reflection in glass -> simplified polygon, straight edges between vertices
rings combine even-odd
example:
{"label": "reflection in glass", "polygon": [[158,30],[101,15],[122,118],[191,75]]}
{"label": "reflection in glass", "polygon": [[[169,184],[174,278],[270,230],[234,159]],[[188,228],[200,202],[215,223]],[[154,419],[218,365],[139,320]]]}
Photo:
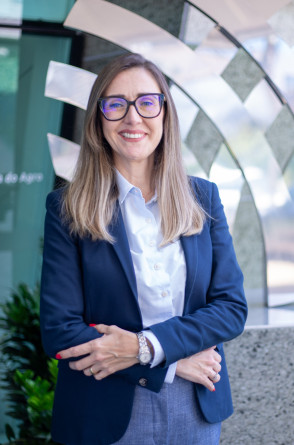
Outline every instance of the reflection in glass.
{"label": "reflection in glass", "polygon": [[23,0],[16,1],[14,0],[1,0],[0,5],[0,23],[5,24],[14,25],[18,25],[20,24],[22,20],[23,6]]}
{"label": "reflection in glass", "polygon": [[258,83],[247,98],[245,102],[245,107],[254,123],[261,131],[265,132],[275,120],[282,108],[282,104],[281,102],[270,87],[267,82],[263,79]]}
{"label": "reflection in glass", "polygon": [[193,176],[197,176],[205,179],[209,179],[208,178],[204,170],[197,159],[194,154],[184,141],[183,143],[182,141],[182,153],[184,165],[188,174]]}
{"label": "reflection in glass", "polygon": [[[260,170],[250,164],[243,170],[247,179],[251,178],[250,186],[256,189],[255,200],[262,219],[267,257],[268,301],[269,305],[285,304],[294,300],[294,255],[289,255],[289,251],[294,252],[292,241],[294,237],[294,231],[290,216],[293,215],[293,201],[288,192],[288,198],[284,185],[280,179],[272,184],[271,179],[275,174],[272,169],[273,158],[269,164],[270,155],[262,161],[261,166],[269,179],[266,193],[263,182],[265,175],[260,175]],[[274,33],[268,25],[264,26],[265,22],[272,14],[281,15],[282,2],[269,2],[260,9],[258,15],[257,10],[261,5],[246,7],[246,2],[240,1],[236,2],[235,8],[228,11],[225,4],[221,6],[211,1],[205,2],[196,0],[192,2],[201,7],[238,39],[263,68],[285,95],[293,109],[294,51]],[[251,92],[245,103],[245,107],[249,113],[254,125],[261,131],[265,133],[276,118],[282,106],[278,99],[265,81],[261,81]],[[292,35],[289,27],[283,34]],[[253,152],[247,156],[252,160]],[[238,22],[242,15],[243,23]],[[269,24],[275,22],[269,19]],[[264,143],[265,152],[268,151]],[[285,215],[285,208],[289,210]],[[255,156],[259,157],[257,150]],[[242,9],[242,14],[237,15]],[[287,24],[284,19],[283,25]],[[234,20],[231,19],[235,13]],[[280,187],[284,188],[283,192]]]}
{"label": "reflection in glass", "polygon": [[174,84],[170,88],[171,93],[177,109],[179,119],[181,135],[183,140],[185,140],[199,111],[199,107],[179,88]]}
{"label": "reflection in glass", "polygon": [[[280,207],[278,214],[272,224],[270,219],[271,213],[266,217],[269,219],[267,229],[270,246],[268,259],[269,263],[268,268],[268,285],[272,291],[269,295],[269,306],[280,305],[282,300],[285,304],[293,301],[293,287],[294,265],[294,206],[288,202]],[[293,204],[294,198],[294,154],[284,173],[284,178],[289,190]],[[279,239],[273,238],[273,223],[281,225],[281,235]]]}
{"label": "reflection in glass", "polygon": [[202,62],[203,66],[208,67],[210,72],[216,74],[221,74],[225,68],[235,55],[238,50],[235,45],[222,35],[215,26],[215,23],[195,8],[186,4],[186,20],[182,22],[181,40],[197,52],[197,56]]}
{"label": "reflection in glass", "polygon": [[63,22],[70,9],[73,5],[75,0],[60,0],[40,1],[31,1],[25,0],[23,10],[23,20],[40,20],[50,22]]}
{"label": "reflection in glass", "polygon": [[[293,37],[293,22],[294,8],[290,5],[288,0],[272,0],[264,2],[255,2],[251,4],[246,0],[238,0],[234,1],[234,7],[229,3],[217,2],[214,0],[191,0],[191,2],[202,10],[223,27],[239,42],[260,65],[282,93],[294,112],[294,47],[291,45]],[[281,38],[280,27],[283,27],[283,38]],[[292,24],[286,29],[288,23]]]}
{"label": "reflection in glass", "polygon": [[286,43],[289,47],[293,47],[294,45],[293,23],[294,9],[294,3],[290,1],[289,3],[282,7],[280,3],[281,8],[275,13],[267,20],[268,23],[272,28],[275,32],[275,34],[281,37]]}
{"label": "reflection in glass", "polygon": [[86,109],[91,88],[97,76],[97,75],[85,70],[73,66],[58,62],[50,61],[47,73],[45,92],[45,96],[53,98],[76,106],[83,109]]}
{"label": "reflection in glass", "polygon": [[54,169],[56,175],[64,179],[69,181],[72,179],[74,171],[78,157],[80,149],[79,145],[66,139],[60,137],[49,133],[47,136],[48,140],[50,153]]}
{"label": "reflection in glass", "polygon": [[218,184],[220,195],[225,211],[231,232],[233,232],[233,228],[237,211],[240,201],[241,191],[244,184],[244,178],[240,169],[235,163],[226,146],[223,143],[211,168],[209,179],[217,184]]}
{"label": "reflection in glass", "polygon": [[18,39],[0,39],[0,100],[1,104],[0,111],[0,271],[0,300],[7,297],[11,290],[22,281],[33,287],[40,277],[40,240],[43,230],[44,204],[46,195],[53,185],[54,175],[46,139],[46,133],[59,131],[62,114],[62,104],[44,97],[44,82],[49,61],[52,57],[66,62],[69,56],[71,40],[65,37],[55,37],[24,34]]}

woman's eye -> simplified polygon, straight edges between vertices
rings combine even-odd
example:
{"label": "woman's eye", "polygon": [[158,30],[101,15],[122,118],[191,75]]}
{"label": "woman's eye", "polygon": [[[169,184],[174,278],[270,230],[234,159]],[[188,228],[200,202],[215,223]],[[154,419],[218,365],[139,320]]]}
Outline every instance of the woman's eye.
{"label": "woman's eye", "polygon": [[155,104],[154,100],[152,100],[149,98],[141,98],[143,99],[139,102],[139,106],[141,107],[148,108],[154,106]]}
{"label": "woman's eye", "polygon": [[150,101],[145,101],[141,103],[141,106],[148,107],[153,105],[154,104]]}
{"label": "woman's eye", "polygon": [[123,104],[118,102],[116,102],[108,104],[108,108],[112,109],[116,109],[124,106]]}
{"label": "woman's eye", "polygon": [[150,108],[156,106],[158,103],[158,99],[154,96],[141,96],[143,97],[139,98],[139,106],[145,108]]}

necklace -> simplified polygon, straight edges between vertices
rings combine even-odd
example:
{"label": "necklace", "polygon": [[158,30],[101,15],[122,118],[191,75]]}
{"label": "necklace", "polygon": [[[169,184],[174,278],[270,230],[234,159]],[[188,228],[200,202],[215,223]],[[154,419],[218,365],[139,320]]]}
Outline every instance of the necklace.
{"label": "necklace", "polygon": [[152,197],[154,193],[152,190],[147,193],[143,192],[145,193],[142,192],[143,197],[146,203],[147,202],[152,198]]}

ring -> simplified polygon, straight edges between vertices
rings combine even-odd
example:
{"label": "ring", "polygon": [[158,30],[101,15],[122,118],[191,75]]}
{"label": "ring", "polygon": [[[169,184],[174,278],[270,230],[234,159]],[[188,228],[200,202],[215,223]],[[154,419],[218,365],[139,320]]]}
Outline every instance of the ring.
{"label": "ring", "polygon": [[95,374],[93,371],[92,367],[90,367],[90,371],[92,375],[96,375]]}
{"label": "ring", "polygon": [[215,375],[210,379],[213,381],[215,381],[217,378],[219,374],[216,372]]}

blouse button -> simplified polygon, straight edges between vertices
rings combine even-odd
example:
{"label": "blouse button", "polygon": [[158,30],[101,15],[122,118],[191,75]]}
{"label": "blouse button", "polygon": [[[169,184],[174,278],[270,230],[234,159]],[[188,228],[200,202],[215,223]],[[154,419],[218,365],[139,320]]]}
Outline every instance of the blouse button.
{"label": "blouse button", "polygon": [[149,242],[149,246],[153,247],[154,245],[155,247],[155,242],[156,241],[152,240]]}
{"label": "blouse button", "polygon": [[154,268],[155,270],[159,270],[160,269],[160,265],[158,264],[154,264]]}
{"label": "blouse button", "polygon": [[161,296],[163,297],[165,297],[169,294],[165,291],[162,291]]}

